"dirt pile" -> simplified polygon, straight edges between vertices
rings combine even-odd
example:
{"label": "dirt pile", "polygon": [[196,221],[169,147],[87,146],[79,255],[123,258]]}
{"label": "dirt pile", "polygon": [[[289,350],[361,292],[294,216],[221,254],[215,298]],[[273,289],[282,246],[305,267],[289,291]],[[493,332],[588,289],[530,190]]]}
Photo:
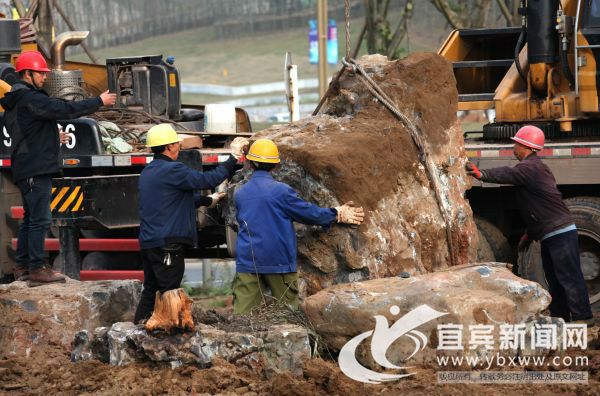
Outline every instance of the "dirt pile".
{"label": "dirt pile", "polygon": [[[354,75],[346,73],[340,81],[339,88],[318,116],[303,119],[291,125],[276,126],[259,133],[258,137],[269,137],[277,143],[284,161],[280,170],[275,173],[276,178],[289,184],[305,199],[324,207],[333,207],[350,200],[364,207],[367,213],[365,223],[356,229],[336,225],[328,232],[297,225],[299,262],[306,294],[312,294],[332,284],[367,279],[396,276],[404,270],[415,275],[451,266],[444,218],[417,149],[406,126],[378,101]],[[441,204],[449,219],[456,265],[469,262],[469,248],[476,246],[477,238],[471,210],[463,195],[467,186],[463,167],[465,160],[462,133],[456,117],[457,93],[451,66],[446,60],[434,54],[414,54],[402,60],[392,61],[378,55],[363,57],[359,62],[401,111],[412,121],[429,152],[436,183],[440,185]]]}

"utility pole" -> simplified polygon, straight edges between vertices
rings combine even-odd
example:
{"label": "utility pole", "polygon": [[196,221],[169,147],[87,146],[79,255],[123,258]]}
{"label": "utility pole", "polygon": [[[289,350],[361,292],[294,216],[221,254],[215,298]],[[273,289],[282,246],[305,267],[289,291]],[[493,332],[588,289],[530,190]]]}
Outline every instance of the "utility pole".
{"label": "utility pole", "polygon": [[327,0],[318,0],[317,5],[318,8],[317,13],[318,37],[318,66],[319,88],[319,95],[321,99],[324,96],[327,90],[327,29],[328,25],[327,4]]}

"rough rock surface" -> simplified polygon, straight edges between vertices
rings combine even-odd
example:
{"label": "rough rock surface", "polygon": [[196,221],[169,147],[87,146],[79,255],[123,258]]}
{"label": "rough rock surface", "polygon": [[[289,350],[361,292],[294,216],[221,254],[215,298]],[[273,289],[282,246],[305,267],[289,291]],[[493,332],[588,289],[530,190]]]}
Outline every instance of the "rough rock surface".
{"label": "rough rock surface", "polygon": [[[339,350],[352,338],[367,331],[375,329],[376,315],[380,315],[392,326],[397,320],[418,307],[425,305],[444,314],[415,327],[428,338],[427,347],[412,358],[417,361],[430,362],[436,357],[438,344],[437,324],[453,324],[462,325],[462,340],[466,347],[464,353],[480,355],[497,350],[499,324],[514,324],[532,322],[546,323],[546,318],[538,316],[549,305],[550,296],[539,284],[518,278],[500,263],[488,263],[480,265],[455,267],[444,271],[406,278],[386,278],[333,286],[305,299],[303,309],[316,331],[330,347]],[[495,346],[490,352],[483,346],[470,349],[469,325],[494,325]],[[386,350],[389,361],[402,361],[414,350],[415,344],[407,337],[401,337]],[[361,361],[370,367],[376,366],[371,357],[369,340],[358,352]],[[537,351],[526,350],[520,352],[530,354]],[[560,328],[563,320],[555,321]]]}
{"label": "rough rock surface", "polygon": [[25,282],[15,282],[0,287],[0,356],[30,356],[38,345],[56,344],[68,350],[75,334],[83,328],[91,332],[97,327],[113,325],[111,323],[133,320],[134,312],[138,302],[141,286],[140,281],[110,281],[84,282],[68,279],[67,283],[28,288]]}
{"label": "rough rock surface", "polygon": [[95,329],[93,337],[88,331],[84,330],[75,335],[71,360],[76,361],[95,359],[118,366],[147,362],[167,364],[174,368],[184,365],[195,365],[201,367],[209,367],[215,358],[220,358],[238,366],[255,367],[260,359],[268,373],[290,372],[297,375],[302,375],[302,366],[311,356],[308,334],[306,329],[296,325],[286,324],[272,326],[269,330],[252,335],[233,332],[226,332],[207,325],[199,324],[198,331],[169,335],[165,333],[149,334],[142,325],[135,325],[130,322],[112,324],[111,328],[104,327]]}
{"label": "rough rock surface", "polygon": [[[366,209],[365,223],[357,228],[336,225],[327,232],[298,224],[298,262],[302,280],[301,294],[312,294],[332,284],[395,276],[406,270],[413,275],[447,268],[451,263],[447,243],[445,223],[418,152],[405,125],[397,119],[351,74],[346,73],[340,81],[339,89],[317,116],[305,118],[290,125],[276,126],[261,132],[256,136],[272,138],[277,144],[283,158],[282,167],[274,174],[277,179],[289,184],[305,199],[324,207],[333,207],[350,200]],[[477,234],[468,202],[463,198],[468,183],[463,168],[465,160],[462,132],[456,118],[457,90],[450,63],[435,54],[413,54],[404,59],[391,62],[379,55],[365,56],[358,61],[395,104],[415,125],[430,154],[429,158],[436,171],[434,177],[442,188],[442,205],[450,220],[452,240],[457,264],[466,264],[475,252],[477,244]]]}

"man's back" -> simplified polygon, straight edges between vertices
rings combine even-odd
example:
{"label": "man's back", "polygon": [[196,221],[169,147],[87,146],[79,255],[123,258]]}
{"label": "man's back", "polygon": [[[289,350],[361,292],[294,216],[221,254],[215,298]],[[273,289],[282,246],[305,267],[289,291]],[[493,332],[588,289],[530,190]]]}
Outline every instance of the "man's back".
{"label": "man's back", "polygon": [[330,208],[322,208],[301,199],[291,187],[283,183],[275,181],[269,172],[256,170],[253,174],[249,182],[242,186],[236,194],[235,199],[239,228],[236,254],[237,272],[283,273],[296,271],[296,237],[293,225],[294,221],[305,224],[318,225],[326,227],[336,220],[337,212]]}
{"label": "man's back", "polygon": [[527,224],[527,233],[534,239],[539,239],[544,235],[562,226],[567,225],[573,222],[570,212],[562,200],[562,195],[556,185],[556,181],[549,167],[536,155],[532,154],[513,167],[502,167],[484,170],[482,174],[482,180],[489,182],[518,185],[519,187],[516,191],[516,196],[519,206],[519,210],[523,219]]}
{"label": "man's back", "polygon": [[151,248],[164,246],[166,238],[171,238],[171,241],[191,245],[195,243],[195,234],[193,190],[182,187],[179,182],[184,171],[185,165],[179,162],[171,160],[164,156],[158,156],[141,173],[139,181],[140,242],[142,248]]}

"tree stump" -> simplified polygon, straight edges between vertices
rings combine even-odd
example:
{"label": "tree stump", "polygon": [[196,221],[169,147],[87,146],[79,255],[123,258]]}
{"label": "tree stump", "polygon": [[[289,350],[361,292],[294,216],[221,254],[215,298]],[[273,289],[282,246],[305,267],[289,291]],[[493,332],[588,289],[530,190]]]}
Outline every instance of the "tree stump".
{"label": "tree stump", "polygon": [[174,329],[180,329],[192,331],[195,329],[192,317],[192,300],[182,288],[167,291],[164,293],[157,292],[156,294],[154,310],[152,315],[145,325],[145,329],[149,332],[154,330],[159,329],[169,332]]}

